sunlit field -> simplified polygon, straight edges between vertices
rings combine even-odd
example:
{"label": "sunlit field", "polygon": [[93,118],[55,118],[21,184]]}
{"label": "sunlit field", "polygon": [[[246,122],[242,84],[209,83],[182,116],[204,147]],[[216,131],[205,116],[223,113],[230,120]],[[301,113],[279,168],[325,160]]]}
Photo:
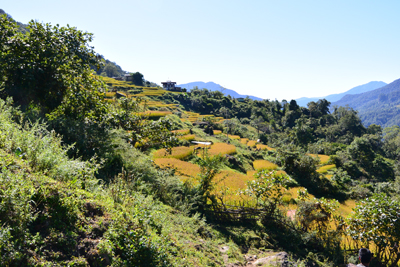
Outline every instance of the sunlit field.
{"label": "sunlit field", "polygon": [[171,168],[176,170],[176,174],[183,177],[184,179],[182,180],[186,180],[190,177],[196,177],[200,172],[200,168],[198,165],[180,160],[175,158],[157,158],[153,161],[162,168]]}
{"label": "sunlit field", "polygon": [[232,135],[228,134],[228,137],[235,140],[240,140],[241,137],[238,135]]}
{"label": "sunlit field", "polygon": [[147,112],[142,112],[138,113],[139,115],[149,117],[149,118],[162,117],[172,114],[172,112],[168,111],[145,111]]}
{"label": "sunlit field", "polygon": [[168,153],[165,149],[161,149],[154,152],[153,155],[154,158],[167,158],[184,159],[192,155],[194,150],[194,146],[190,147],[180,146],[182,147],[176,147],[172,148],[171,153]]}
{"label": "sunlit field", "polygon": [[251,140],[247,142],[247,144],[248,146],[254,148],[252,147],[256,147],[257,141]]}
{"label": "sunlit field", "polygon": [[275,164],[266,160],[255,160],[253,163],[253,165],[254,169],[258,171],[259,170],[264,170],[262,169],[269,170],[274,170],[278,168],[278,165]]}
{"label": "sunlit field", "polygon": [[195,140],[195,136],[194,134],[191,134],[187,135],[179,136],[178,139],[183,140],[191,141]]}
{"label": "sunlit field", "polygon": [[186,135],[190,133],[190,130],[188,129],[183,129],[179,130],[174,130],[171,132],[178,134]]}
{"label": "sunlit field", "polygon": [[230,154],[228,155],[236,153],[236,148],[234,145],[223,143],[216,143],[211,145],[211,148],[208,149],[208,154],[211,156],[222,154],[220,155]]}
{"label": "sunlit field", "polygon": [[270,147],[267,145],[261,144],[257,144],[256,147],[257,149],[262,150],[269,150],[267,151],[275,150],[275,149]]}
{"label": "sunlit field", "polygon": [[317,173],[318,172],[322,174],[326,174],[329,170],[336,168],[337,167],[333,164],[329,165],[325,165],[317,169]]}
{"label": "sunlit field", "polygon": [[328,163],[330,156],[326,155],[314,154],[307,154],[315,158],[318,157],[320,160],[320,164],[324,165]]}

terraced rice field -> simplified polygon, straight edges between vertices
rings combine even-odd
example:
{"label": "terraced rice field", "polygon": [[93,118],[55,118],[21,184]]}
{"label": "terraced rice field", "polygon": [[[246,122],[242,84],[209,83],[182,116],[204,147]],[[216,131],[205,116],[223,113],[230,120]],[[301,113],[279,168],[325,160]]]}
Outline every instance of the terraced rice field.
{"label": "terraced rice field", "polygon": [[319,168],[317,170],[318,173],[325,174],[330,170],[335,168],[337,167],[333,164],[331,165],[326,165],[322,166]]}
{"label": "terraced rice field", "polygon": [[178,139],[183,140],[192,141],[196,139],[194,138],[196,138],[194,134],[191,134],[187,135],[179,136]]}
{"label": "terraced rice field", "polygon": [[168,111],[147,111],[145,112],[140,112],[139,115],[144,116],[146,116],[150,118],[157,118],[166,116],[172,114],[172,112]]}
{"label": "terraced rice field", "polygon": [[231,139],[235,140],[239,140],[242,138],[238,135],[232,135],[228,134],[228,137]]}
{"label": "terraced rice field", "polygon": [[251,140],[247,142],[247,144],[248,146],[253,148],[256,147],[257,141]]}
{"label": "terraced rice field", "polygon": [[257,144],[256,147],[257,149],[261,150],[265,150],[272,151],[276,149],[270,147],[267,145],[261,144]]}
{"label": "terraced rice field", "polygon": [[162,149],[158,150],[153,153],[153,158],[173,158],[182,160],[192,155],[194,150],[194,146],[190,147],[180,146],[182,147],[176,147],[172,148],[171,153],[169,153],[164,149]]}
{"label": "terraced rice field", "polygon": [[171,132],[178,134],[186,135],[190,133],[190,129],[182,129],[180,130],[174,130]]}
{"label": "terraced rice field", "polygon": [[112,78],[107,77],[97,76],[98,77],[106,83],[109,87],[114,88],[118,90],[126,89],[125,90],[131,89],[135,89],[136,87],[136,86],[125,81],[122,81],[116,80]]}
{"label": "terraced rice field", "polygon": [[223,143],[216,143],[211,145],[210,149],[208,149],[208,154],[211,156],[220,155],[218,154],[223,155],[227,154],[230,155],[236,153],[236,148],[234,145]]}
{"label": "terraced rice field", "polygon": [[326,155],[316,154],[308,154],[308,155],[313,157],[316,158],[318,157],[320,161],[320,164],[323,165],[328,164],[328,163],[330,156]]}
{"label": "terraced rice field", "polygon": [[266,160],[255,160],[253,163],[253,165],[254,169],[258,171],[259,170],[276,170],[278,167],[279,166],[275,164]]}
{"label": "terraced rice field", "polygon": [[175,158],[157,158],[153,161],[162,168],[172,168],[176,170],[176,175],[181,176],[184,181],[190,178],[191,179],[197,176],[200,172],[200,168],[198,165],[188,162],[183,161]]}
{"label": "terraced rice field", "polygon": [[147,101],[146,104],[147,106],[156,108],[160,108],[164,107],[165,108],[176,109],[177,104],[166,104],[160,101],[156,101],[150,100],[152,101]]}

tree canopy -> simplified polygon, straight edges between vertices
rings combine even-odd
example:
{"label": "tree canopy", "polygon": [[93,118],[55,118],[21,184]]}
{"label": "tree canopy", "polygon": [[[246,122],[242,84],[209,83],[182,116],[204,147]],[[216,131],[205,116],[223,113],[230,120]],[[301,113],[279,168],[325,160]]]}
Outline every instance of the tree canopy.
{"label": "tree canopy", "polygon": [[[99,58],[89,44],[92,40],[92,34],[86,33],[69,26],[63,27],[31,21],[28,27],[29,31],[25,34],[17,32],[17,25],[4,15],[0,17],[1,37],[0,53],[1,75],[0,79],[3,95],[12,96],[16,104],[25,107],[31,104],[39,105],[44,109],[50,111],[59,106],[68,92],[78,93],[82,86],[90,85],[93,78],[90,65],[100,66]],[[94,89],[98,90],[97,84],[93,84]]]}

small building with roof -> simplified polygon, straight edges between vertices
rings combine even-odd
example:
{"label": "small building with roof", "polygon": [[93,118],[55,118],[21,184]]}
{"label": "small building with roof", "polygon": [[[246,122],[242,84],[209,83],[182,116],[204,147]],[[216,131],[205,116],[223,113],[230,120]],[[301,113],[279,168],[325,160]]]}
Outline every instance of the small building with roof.
{"label": "small building with roof", "polygon": [[163,89],[170,91],[181,92],[186,92],[186,89],[182,89],[181,87],[176,87],[176,82],[168,81],[164,82],[161,82],[162,86],[163,84]]}

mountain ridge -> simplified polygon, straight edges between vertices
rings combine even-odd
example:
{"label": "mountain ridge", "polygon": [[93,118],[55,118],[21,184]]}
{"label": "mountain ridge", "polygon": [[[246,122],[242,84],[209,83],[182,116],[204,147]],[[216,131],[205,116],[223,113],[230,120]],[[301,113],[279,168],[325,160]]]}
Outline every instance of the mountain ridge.
{"label": "mountain ridge", "polygon": [[316,102],[320,99],[325,99],[331,102],[339,101],[339,100],[347,95],[353,95],[362,93],[374,90],[382,87],[387,85],[387,83],[380,81],[371,81],[371,82],[361,85],[352,88],[342,93],[335,94],[331,94],[323,97],[311,97],[313,98],[304,97],[296,99],[296,101],[299,106],[303,106],[306,107],[308,103],[312,101]]}
{"label": "mountain ridge", "polygon": [[399,107],[400,103],[400,78],[390,83],[377,89],[359,94],[353,95],[347,95],[338,101],[332,103],[332,106],[348,106],[358,111],[363,123],[367,126],[371,124],[377,124],[383,127],[388,127],[394,125],[400,125],[400,111]]}

